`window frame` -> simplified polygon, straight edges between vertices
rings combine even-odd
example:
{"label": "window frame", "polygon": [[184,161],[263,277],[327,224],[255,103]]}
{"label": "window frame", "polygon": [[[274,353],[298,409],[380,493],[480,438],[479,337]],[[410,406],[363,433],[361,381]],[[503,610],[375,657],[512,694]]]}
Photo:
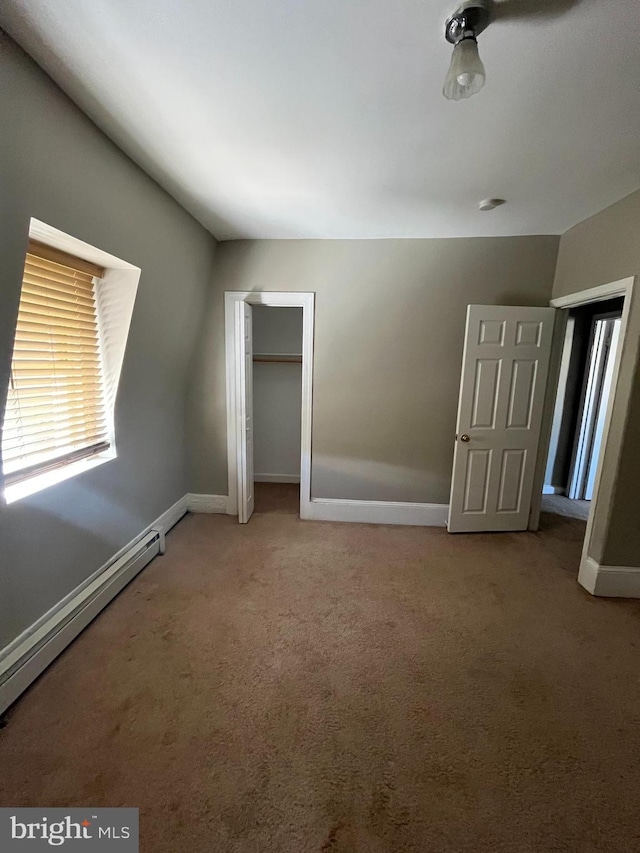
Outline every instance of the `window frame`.
{"label": "window frame", "polygon": [[[8,505],[91,470],[117,458],[115,422],[115,402],[141,274],[141,268],[32,217],[29,226],[28,240],[44,244],[54,252],[58,251],[104,269],[104,275],[94,291],[96,302],[96,317],[98,329],[98,340],[109,447],[104,449],[98,448],[89,455],[82,454],[65,464],[54,465],[9,484],[5,484],[0,450],[0,503]],[[25,256],[27,251],[27,239],[25,239]],[[7,389],[0,389],[1,394]]]}

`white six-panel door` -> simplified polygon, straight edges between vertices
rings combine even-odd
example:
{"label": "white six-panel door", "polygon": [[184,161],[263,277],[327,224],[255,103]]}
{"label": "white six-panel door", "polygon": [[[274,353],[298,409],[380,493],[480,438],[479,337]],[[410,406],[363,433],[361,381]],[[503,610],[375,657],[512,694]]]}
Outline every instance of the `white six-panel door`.
{"label": "white six-panel door", "polygon": [[555,309],[541,308],[470,305],[468,309],[457,424],[448,528],[450,532],[505,531],[525,530],[528,525],[535,465],[538,448],[553,329]]}
{"label": "white six-panel door", "polygon": [[237,456],[239,523],[246,523],[252,515],[254,507],[253,412],[252,367],[253,363],[252,340],[252,307],[247,303],[242,301],[235,304],[235,338],[238,349],[236,362],[238,371],[236,390],[240,404],[238,408],[240,421],[236,432],[238,441]]}

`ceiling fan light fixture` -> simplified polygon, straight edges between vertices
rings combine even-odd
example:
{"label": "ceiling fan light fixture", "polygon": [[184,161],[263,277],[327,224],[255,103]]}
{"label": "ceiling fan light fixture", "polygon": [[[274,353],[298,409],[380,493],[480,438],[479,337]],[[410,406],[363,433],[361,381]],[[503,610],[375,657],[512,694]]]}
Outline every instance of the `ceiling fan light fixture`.
{"label": "ceiling fan light fixture", "polygon": [[450,100],[459,100],[468,98],[480,91],[486,81],[486,72],[478,52],[477,37],[489,24],[489,8],[485,0],[466,0],[445,23],[445,39],[454,45],[453,53],[443,89],[444,96]]}
{"label": "ceiling fan light fixture", "polygon": [[481,90],[485,83],[486,75],[484,66],[480,58],[476,39],[472,36],[466,36],[455,45],[448,73],[444,83],[443,94],[448,100],[456,100],[467,99]]}

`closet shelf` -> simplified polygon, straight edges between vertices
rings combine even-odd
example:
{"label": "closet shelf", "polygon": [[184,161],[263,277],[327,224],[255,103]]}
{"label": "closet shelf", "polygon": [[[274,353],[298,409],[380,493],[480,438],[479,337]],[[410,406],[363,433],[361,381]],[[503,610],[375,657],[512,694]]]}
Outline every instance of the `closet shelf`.
{"label": "closet shelf", "polygon": [[293,354],[273,353],[269,354],[261,353],[253,353],[253,362],[264,363],[302,363],[302,354]]}

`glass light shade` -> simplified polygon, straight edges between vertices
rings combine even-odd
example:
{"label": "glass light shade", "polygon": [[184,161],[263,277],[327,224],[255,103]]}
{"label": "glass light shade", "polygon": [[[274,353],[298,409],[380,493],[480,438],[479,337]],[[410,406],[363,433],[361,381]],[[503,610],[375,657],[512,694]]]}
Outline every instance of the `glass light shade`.
{"label": "glass light shade", "polygon": [[443,93],[446,98],[452,100],[465,99],[478,92],[485,84],[485,68],[479,56],[476,38],[466,37],[455,45],[448,73],[444,83]]}

